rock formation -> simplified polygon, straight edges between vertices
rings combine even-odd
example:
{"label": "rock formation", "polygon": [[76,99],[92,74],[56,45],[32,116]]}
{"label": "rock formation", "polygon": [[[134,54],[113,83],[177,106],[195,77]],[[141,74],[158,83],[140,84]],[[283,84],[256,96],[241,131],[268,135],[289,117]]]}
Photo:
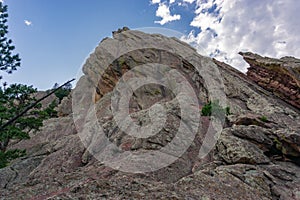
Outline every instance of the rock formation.
{"label": "rock formation", "polygon": [[250,67],[247,72],[247,76],[260,86],[269,91],[294,106],[300,109],[300,60],[292,57],[284,57],[280,59],[269,58],[267,57],[262,57],[256,54],[251,53],[239,53],[244,57],[245,61],[249,63]]}
{"label": "rock formation", "polygon": [[[31,134],[31,139],[12,144],[9,148],[23,148],[27,150],[27,156],[14,161],[7,167],[0,170],[0,199],[198,199],[300,199],[300,112],[295,103],[283,100],[252,81],[255,71],[250,78],[226,64],[197,54],[196,50],[175,38],[170,38],[157,34],[148,34],[126,28],[113,33],[113,38],[104,39],[86,61],[83,67],[84,74],[72,92],[72,97],[65,98],[59,109],[60,117],[47,120],[40,132]],[[223,121],[213,116],[200,116],[201,108],[209,101],[222,99],[225,106],[229,106],[231,113]],[[153,128],[163,126],[156,134],[144,137],[128,134],[136,125],[144,126],[156,124]],[[211,131],[217,133],[219,122],[223,126],[221,133],[209,153],[201,157],[199,153],[215,140],[208,135]],[[153,163],[146,159],[136,162],[140,155],[147,155],[147,151],[153,154],[160,151],[162,158],[161,163]],[[123,116],[119,119],[117,114],[124,102],[128,104],[127,116]],[[299,81],[295,75],[293,81],[284,82],[286,88]],[[135,89],[128,91],[122,81],[128,81]],[[168,161],[173,161],[166,166],[155,170],[150,170],[162,165]],[[155,77],[159,82],[147,78],[147,74]],[[145,84],[140,86],[136,80],[142,80]],[[177,134],[183,126],[184,135]],[[95,123],[102,127],[101,134]],[[125,94],[131,94],[129,99],[124,98]],[[132,163],[136,164],[140,170],[133,173],[137,168]],[[170,150],[164,148],[172,143]],[[127,117],[133,119],[127,124]],[[152,133],[145,129],[143,133]],[[115,161],[108,164],[108,160]]]}

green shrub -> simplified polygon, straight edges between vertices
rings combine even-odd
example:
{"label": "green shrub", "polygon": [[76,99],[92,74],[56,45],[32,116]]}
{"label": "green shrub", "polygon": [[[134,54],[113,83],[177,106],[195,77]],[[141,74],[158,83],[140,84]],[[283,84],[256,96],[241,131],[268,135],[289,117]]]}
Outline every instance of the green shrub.
{"label": "green shrub", "polygon": [[211,116],[212,109],[212,105],[210,104],[212,104],[210,100],[208,104],[207,102],[206,106],[205,104],[201,111],[202,115],[205,116]]}
{"label": "green shrub", "polygon": [[59,100],[59,102],[61,102],[63,98],[69,95],[70,91],[71,90],[69,90],[63,88],[59,89],[56,93],[55,91],[55,95]]}
{"label": "green shrub", "polygon": [[230,111],[230,107],[226,106],[228,107],[223,108],[220,106],[219,101],[213,101],[215,102],[209,101],[208,103],[204,105],[201,111],[202,116],[211,116],[212,114],[217,117],[224,117],[231,114]]}
{"label": "green shrub", "polygon": [[262,116],[260,119],[261,121],[265,122],[269,121],[268,120],[266,116]]}

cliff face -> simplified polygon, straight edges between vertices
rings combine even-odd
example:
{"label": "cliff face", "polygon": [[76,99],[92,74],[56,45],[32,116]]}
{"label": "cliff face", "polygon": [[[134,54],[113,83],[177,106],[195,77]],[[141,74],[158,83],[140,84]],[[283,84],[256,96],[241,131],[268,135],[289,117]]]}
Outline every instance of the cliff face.
{"label": "cliff face", "polygon": [[292,57],[284,57],[280,59],[277,59],[259,56],[259,55],[247,52],[249,53],[239,53],[242,55],[246,62],[248,62],[250,66],[247,72],[247,76],[260,86],[276,95],[277,96],[287,102],[299,109],[300,109],[300,60]]}
{"label": "cliff face", "polygon": [[[12,144],[9,148],[23,148],[27,150],[27,156],[13,161],[10,166],[0,169],[0,198],[7,199],[196,199],[300,199],[300,111],[283,101],[253,82],[250,78],[224,63],[197,54],[196,50],[174,38],[168,38],[161,35],[132,31],[127,29],[115,31],[112,38],[104,39],[86,61],[83,67],[84,75],[80,79],[72,92],[72,97],[65,98],[58,109],[60,117],[47,120],[40,132],[31,133],[31,139]],[[231,113],[227,116],[221,115],[213,117],[200,116],[201,109],[210,100],[219,100],[223,107],[228,106]]]}

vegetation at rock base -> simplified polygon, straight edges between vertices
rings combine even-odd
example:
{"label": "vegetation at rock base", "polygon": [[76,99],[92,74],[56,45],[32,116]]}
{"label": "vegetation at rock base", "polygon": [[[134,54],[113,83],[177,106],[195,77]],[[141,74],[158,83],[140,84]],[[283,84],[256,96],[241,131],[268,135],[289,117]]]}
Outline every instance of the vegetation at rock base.
{"label": "vegetation at rock base", "polygon": [[55,83],[52,89],[53,90],[58,88],[58,89],[55,93],[54,93],[57,98],[59,99],[59,104],[62,100],[62,99],[70,94],[72,88],[72,84],[70,83],[67,84],[60,88],[57,87],[59,87],[59,84],[57,83]]}
{"label": "vegetation at rock base", "polygon": [[261,116],[260,119],[261,121],[266,122],[268,121],[267,117],[265,116]]}
{"label": "vegetation at rock base", "polygon": [[220,106],[219,101],[209,101],[208,103],[204,105],[201,111],[202,116],[211,116],[213,115],[217,117],[223,117],[231,114],[230,111],[230,107],[226,106],[228,107],[223,108]]}
{"label": "vegetation at rock base", "polygon": [[[9,85],[3,81],[3,77],[0,75],[0,81],[2,82],[2,86],[0,86],[0,169],[8,165],[10,161],[26,154],[25,150],[13,149],[8,149],[9,141],[15,140],[30,139],[29,132],[39,130],[43,123],[43,120],[54,116],[56,111],[53,110],[55,106],[53,102],[45,109],[42,109],[42,105],[38,103],[35,97],[36,89],[31,86],[20,84],[11,84]],[[18,54],[12,54],[15,48],[12,44],[12,40],[7,38],[6,36],[8,32],[8,26],[6,25],[8,16],[7,11],[7,6],[0,2],[0,72],[2,72],[10,74],[21,66],[21,60]]]}

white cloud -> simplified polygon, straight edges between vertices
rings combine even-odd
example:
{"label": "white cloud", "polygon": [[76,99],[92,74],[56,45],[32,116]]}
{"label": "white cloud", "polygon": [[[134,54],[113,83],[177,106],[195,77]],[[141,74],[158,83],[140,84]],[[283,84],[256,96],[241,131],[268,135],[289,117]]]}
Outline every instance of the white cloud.
{"label": "white cloud", "polygon": [[186,2],[191,4],[192,3],[196,1],[194,0],[183,0],[183,2]]}
{"label": "white cloud", "polygon": [[28,20],[24,20],[25,25],[30,26],[32,25],[32,22]]}
{"label": "white cloud", "polygon": [[169,4],[171,4],[175,3],[176,0],[169,0]]}
{"label": "white cloud", "polygon": [[182,19],[181,18],[181,16],[177,14],[173,15],[171,15],[170,10],[170,8],[165,4],[159,4],[159,6],[156,12],[156,16],[163,18],[159,21],[155,21],[155,23],[159,23],[159,24],[163,25],[167,23],[173,21]]}
{"label": "white cloud", "polygon": [[[213,56],[217,59],[228,63],[245,72],[247,65],[238,54],[239,51],[251,51],[261,54],[265,56],[280,57],[288,55],[300,57],[300,24],[298,20],[300,17],[300,2],[293,0],[267,0],[263,1],[259,0],[197,0],[195,11],[196,16],[193,20],[190,25],[199,28],[203,31],[196,35],[192,32],[182,40],[195,44],[198,48],[200,53],[207,55]],[[214,9],[214,12],[210,12]]]}
{"label": "white cloud", "polygon": [[152,5],[153,4],[157,4],[161,2],[160,0],[151,0]]}

